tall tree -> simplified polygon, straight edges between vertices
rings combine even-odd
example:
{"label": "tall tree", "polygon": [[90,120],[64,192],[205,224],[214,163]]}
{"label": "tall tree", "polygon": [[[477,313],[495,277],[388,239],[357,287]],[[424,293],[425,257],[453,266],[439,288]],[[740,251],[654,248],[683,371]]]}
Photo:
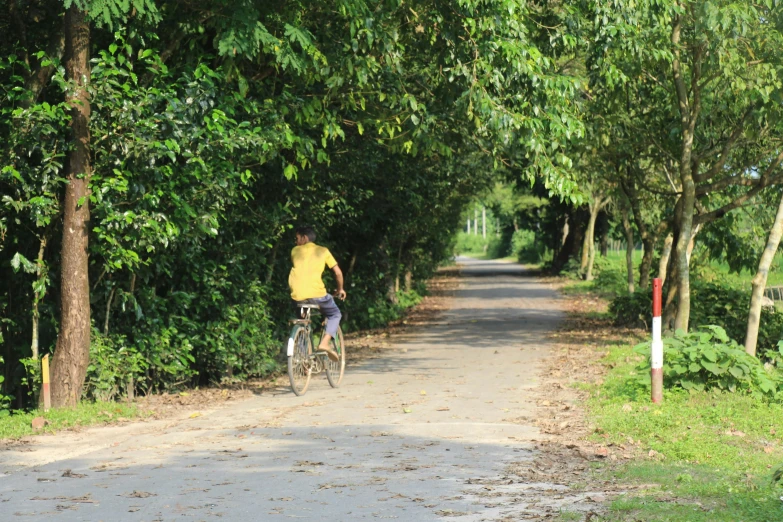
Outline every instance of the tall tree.
{"label": "tall tree", "polygon": [[773,224],[770,231],[766,245],[760,259],[757,271],[752,281],[752,289],[747,330],[744,344],[746,352],[755,356],[765,287],[771,264],[777,252],[783,232],[783,195],[782,195]]}
{"label": "tall tree", "polygon": [[90,38],[90,28],[86,13],[73,4],[66,12],[64,20],[65,48],[65,68],[69,86],[65,99],[70,109],[71,148],[68,153],[66,183],[63,210],[63,234],[61,250],[61,313],[60,332],[52,364],[52,403],[53,407],[74,406],[80,398],[89,360],[90,336],[90,300],[88,244],[90,214],[89,207],[89,188],[91,173],[90,150],[90,101],[88,92],[90,76],[89,56]]}

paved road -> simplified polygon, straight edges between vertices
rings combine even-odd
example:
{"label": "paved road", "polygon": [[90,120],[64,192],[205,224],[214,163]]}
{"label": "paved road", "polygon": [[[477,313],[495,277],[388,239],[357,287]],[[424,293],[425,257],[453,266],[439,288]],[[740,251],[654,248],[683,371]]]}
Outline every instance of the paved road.
{"label": "paved road", "polygon": [[533,426],[531,391],[536,385],[536,371],[548,352],[546,334],[562,320],[561,306],[554,291],[525,275],[522,268],[512,264],[461,259],[465,284],[451,300],[451,307],[430,328],[393,338],[393,349],[383,351],[383,356],[349,365],[342,387],[332,391],[323,376],[316,377],[305,397],[296,397],[284,388],[199,415],[41,438],[28,452],[0,451],[0,520],[108,521],[197,520],[359,520],[392,519],[411,521],[448,520],[517,520],[531,517],[545,492],[557,491],[557,485],[506,482],[499,486],[508,464],[531,458],[531,440],[541,436]]}

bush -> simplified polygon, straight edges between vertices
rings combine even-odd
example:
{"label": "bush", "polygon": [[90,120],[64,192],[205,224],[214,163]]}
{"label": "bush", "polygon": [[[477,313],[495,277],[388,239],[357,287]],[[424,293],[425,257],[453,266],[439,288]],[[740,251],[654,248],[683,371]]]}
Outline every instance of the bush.
{"label": "bush", "polygon": [[524,263],[541,263],[545,257],[546,249],[542,241],[538,241],[535,232],[530,230],[516,230],[511,238],[511,251],[512,255],[516,256],[519,262]]}
{"label": "bush", "polygon": [[[717,325],[724,329],[730,338],[744,339],[746,333],[750,298],[750,292],[729,285],[725,282],[707,282],[693,281],[691,285],[691,300],[690,323],[694,328],[705,325]],[[647,327],[650,321],[652,309],[651,290],[627,295],[619,295],[612,300],[609,310],[616,324],[637,327]],[[783,315],[775,310],[762,309],[757,352],[761,359],[770,360],[779,356],[776,348],[783,335]]]}
{"label": "bush", "polygon": [[459,232],[457,235],[457,241],[454,250],[457,255],[464,253],[481,254],[485,253],[485,252],[488,247],[488,241],[480,235],[468,234],[464,232]]}
{"label": "bush", "polygon": [[126,337],[122,335],[103,335],[94,328],[91,335],[90,359],[85,382],[85,395],[97,401],[111,401],[123,394],[127,394],[130,379],[134,378],[134,385],[138,383],[148,365],[143,356],[133,347],[129,346]]}
{"label": "bush", "polygon": [[[0,417],[5,416],[9,414],[10,407],[11,397],[0,393]],[[1,373],[0,376],[0,385],[2,385],[5,379]],[[4,362],[3,356],[0,356],[0,368]]]}
{"label": "bush", "polygon": [[507,235],[502,235],[501,237],[493,236],[489,239],[486,252],[486,257],[490,259],[496,259],[503,258],[509,255],[509,241]]}
{"label": "bush", "polygon": [[[667,385],[680,387],[690,391],[700,391],[715,389],[733,392],[744,391],[756,397],[783,398],[783,374],[772,366],[768,371],[762,362],[745,352],[743,347],[729,337],[724,329],[718,326],[710,325],[693,332],[686,334],[678,330],[673,337],[664,338],[664,379]],[[636,346],[633,351],[645,355],[650,355],[651,343],[647,342]],[[649,357],[639,368],[645,381],[649,379],[650,362]]]}
{"label": "bush", "polygon": [[609,312],[617,326],[643,327],[647,327],[651,319],[652,309],[652,299],[651,292],[636,292],[632,294],[619,295],[612,300],[609,306]]}
{"label": "bush", "polygon": [[244,300],[240,303],[227,306],[218,319],[210,321],[204,326],[202,335],[197,337],[198,341],[195,345],[195,356],[200,363],[199,372],[208,374],[215,380],[229,381],[267,375],[277,367],[276,357],[282,344],[276,339],[268,303],[264,297],[260,284],[252,283],[244,292]]}

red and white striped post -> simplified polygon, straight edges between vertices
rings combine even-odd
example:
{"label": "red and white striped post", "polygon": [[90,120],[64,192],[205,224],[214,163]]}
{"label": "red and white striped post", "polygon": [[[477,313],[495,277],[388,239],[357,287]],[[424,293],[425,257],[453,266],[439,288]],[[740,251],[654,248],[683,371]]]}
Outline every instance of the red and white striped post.
{"label": "red and white striped post", "polygon": [[653,309],[652,332],[651,355],[651,398],[653,403],[662,403],[663,379],[663,344],[661,335],[662,319],[661,321],[662,303],[662,280],[656,277],[653,281]]}

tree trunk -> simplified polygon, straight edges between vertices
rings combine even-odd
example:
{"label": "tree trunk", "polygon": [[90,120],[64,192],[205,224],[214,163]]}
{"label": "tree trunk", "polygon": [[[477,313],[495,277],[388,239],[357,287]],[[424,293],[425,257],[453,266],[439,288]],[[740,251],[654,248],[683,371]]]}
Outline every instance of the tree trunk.
{"label": "tree trunk", "polygon": [[[565,244],[567,238],[569,234],[569,217],[570,216],[566,215],[562,229],[562,234],[560,244],[561,249]],[[515,219],[515,231],[518,231],[518,226],[516,222],[516,217]]]}
{"label": "tree trunk", "polygon": [[592,203],[589,208],[590,214],[588,223],[584,234],[581,254],[580,271],[582,274],[586,270],[589,259],[590,246],[593,241],[593,234],[595,219],[594,207]]}
{"label": "tree trunk", "polygon": [[590,214],[587,229],[584,240],[582,255],[582,260],[580,269],[584,273],[587,280],[591,280],[592,276],[592,260],[594,260],[595,238],[595,227],[598,216],[603,207],[608,201],[601,196],[597,196],[589,207]]}
{"label": "tree trunk", "polygon": [[588,265],[586,275],[585,277],[586,281],[592,281],[593,277],[592,273],[594,264],[596,248],[594,242],[591,242],[590,247]]}
{"label": "tree trunk", "polygon": [[650,286],[650,275],[651,271],[655,244],[657,238],[648,235],[642,239],[643,249],[643,255],[640,267],[640,274],[639,287],[643,292]]}
{"label": "tree trunk", "polygon": [[405,292],[410,292],[412,289],[413,275],[411,270],[407,269],[405,273],[404,282],[404,286]]}
{"label": "tree trunk", "polygon": [[346,275],[346,280],[351,276],[354,270],[357,259],[357,253],[354,253],[351,258]]}
{"label": "tree trunk", "polygon": [[629,293],[634,293],[635,289],[635,284],[633,260],[634,232],[628,216],[628,210],[624,208],[622,212],[623,225],[626,239],[626,259],[627,275],[628,289]]}
{"label": "tree trunk", "polygon": [[61,314],[60,329],[51,369],[52,407],[75,406],[80,398],[89,360],[90,334],[90,295],[88,269],[89,187],[91,171],[89,122],[90,118],[90,105],[87,87],[90,75],[89,60],[90,29],[84,12],[72,5],[66,12],[64,22],[65,44],[65,70],[72,87],[66,94],[66,101],[72,111],[70,124],[72,147],[67,156],[67,183],[65,190],[63,217],[63,235],[61,255]]}
{"label": "tree trunk", "polygon": [[688,266],[690,265],[691,257],[693,250],[695,246],[695,239],[701,228],[702,224],[696,224],[692,229],[691,237],[688,246],[686,253],[687,258]]}
{"label": "tree trunk", "polygon": [[482,235],[485,240],[486,238],[486,209],[483,205],[482,210]]}
{"label": "tree trunk", "polygon": [[681,121],[681,153],[679,163],[679,172],[682,190],[679,225],[679,235],[677,241],[675,262],[677,271],[677,286],[678,304],[674,327],[687,332],[689,324],[690,304],[690,287],[687,249],[692,236],[695,204],[695,186],[694,173],[698,169],[693,164],[693,148],[695,129],[700,109],[700,92],[699,77],[701,70],[701,63],[696,60],[691,70],[691,90],[686,84],[680,58],[680,44],[682,25],[681,15],[677,15],[673,20],[671,41],[675,49],[672,65],[673,80],[678,97]]}
{"label": "tree trunk", "polygon": [[117,286],[113,286],[108,297],[106,306],[105,315],[104,327],[103,332],[104,336],[108,336],[109,328],[109,324],[111,311],[111,307]]}
{"label": "tree trunk", "polygon": [[680,231],[676,248],[676,256],[675,260],[677,272],[676,280],[678,299],[677,313],[675,319],[675,330],[680,329],[687,332],[689,324],[690,302],[689,261],[688,247],[692,237],[693,229],[693,216],[695,205],[695,187],[691,167],[691,152],[693,141],[692,134],[685,132],[681,164],[682,200],[680,224]]}
{"label": "tree trunk", "polygon": [[659,233],[651,233],[650,228],[643,218],[640,200],[634,177],[630,165],[626,165],[626,181],[621,185],[625,194],[630,202],[633,218],[642,241],[643,249],[642,261],[640,265],[639,289],[645,290],[649,287],[650,281],[650,275],[655,246]]}
{"label": "tree trunk", "polygon": [[267,270],[265,278],[265,282],[268,286],[270,284],[274,275],[274,270],[276,262],[277,253],[281,242],[281,239],[278,238],[274,245],[272,249],[271,256]]}
{"label": "tree trunk", "polygon": [[673,234],[669,233],[665,238],[661,254],[660,262],[659,263],[658,276],[661,280],[662,287],[666,280],[666,276],[669,263],[673,240]]}
{"label": "tree trunk", "polygon": [[600,255],[603,257],[607,257],[608,253],[609,235],[610,228],[609,230],[608,218],[606,212],[601,214],[602,217],[598,220],[601,225],[600,242]]}
{"label": "tree trunk", "polygon": [[562,247],[557,254],[553,261],[552,268],[553,273],[559,273],[571,258],[575,258],[579,253],[579,249],[584,236],[588,214],[584,208],[580,208],[569,212],[568,221],[568,232]]}
{"label": "tree trunk", "polygon": [[783,231],[783,197],[782,195],[773,225],[769,234],[767,243],[760,259],[757,272],[752,281],[752,289],[747,330],[745,341],[745,351],[749,354],[755,356],[756,352],[763,297],[770,266],[778,249]]}

